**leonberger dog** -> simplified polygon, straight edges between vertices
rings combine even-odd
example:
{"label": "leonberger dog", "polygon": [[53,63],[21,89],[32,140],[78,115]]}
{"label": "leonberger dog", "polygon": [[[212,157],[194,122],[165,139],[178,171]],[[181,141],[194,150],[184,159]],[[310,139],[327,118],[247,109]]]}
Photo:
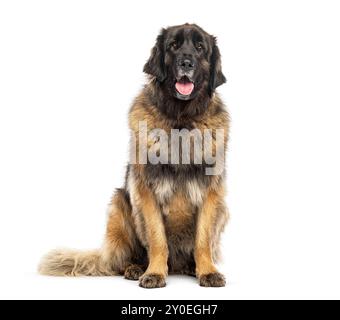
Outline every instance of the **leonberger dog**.
{"label": "leonberger dog", "polygon": [[[217,269],[215,264],[219,258],[219,248],[220,236],[228,218],[228,211],[225,202],[225,171],[224,160],[214,165],[221,167],[213,174],[207,174],[207,169],[214,166],[207,155],[201,163],[196,162],[191,152],[195,150],[190,143],[189,161],[172,163],[155,163],[148,159],[144,162],[134,159],[136,154],[140,156],[146,149],[160,151],[159,140],[155,135],[148,135],[153,129],[160,129],[168,134],[173,130],[195,130],[202,133],[206,130],[211,131],[212,151],[210,158],[216,156],[219,148],[225,155],[229,128],[229,116],[215,89],[227,81],[221,70],[221,56],[214,37],[195,24],[185,24],[162,29],[159,35],[143,70],[148,76],[148,82],[135,99],[129,113],[129,124],[131,131],[131,151],[124,187],[115,191],[110,203],[105,240],[101,249],[83,252],[68,250],[55,250],[45,256],[41,262],[39,268],[40,274],[58,276],[100,276],[121,275],[130,280],[139,280],[139,286],[146,288],[160,288],[166,285],[167,274],[185,274],[197,277],[200,285],[206,287],[225,287],[225,278]],[[217,140],[216,130],[223,130],[223,139]],[[146,144],[141,143],[140,134],[147,134]]]}

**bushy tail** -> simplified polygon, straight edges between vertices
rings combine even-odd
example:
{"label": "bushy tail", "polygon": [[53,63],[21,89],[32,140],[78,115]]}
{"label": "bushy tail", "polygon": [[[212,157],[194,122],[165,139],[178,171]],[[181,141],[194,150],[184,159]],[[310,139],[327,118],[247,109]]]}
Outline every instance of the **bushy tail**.
{"label": "bushy tail", "polygon": [[61,249],[57,250],[54,250],[49,253],[42,259],[38,268],[39,273],[44,275],[59,276],[108,276],[117,274],[107,262],[106,264],[102,258],[102,254],[100,250],[86,251],[83,252],[66,249]]}
{"label": "bushy tail", "polygon": [[42,275],[63,276],[108,276],[122,274],[130,263],[133,257],[139,256],[140,253],[135,252],[139,249],[138,242],[134,229],[134,224],[132,216],[132,210],[128,194],[124,189],[118,189],[112,198],[108,218],[105,240],[101,249],[89,251],[77,251],[66,249],[61,249],[52,251],[45,256],[40,263],[38,270]]}

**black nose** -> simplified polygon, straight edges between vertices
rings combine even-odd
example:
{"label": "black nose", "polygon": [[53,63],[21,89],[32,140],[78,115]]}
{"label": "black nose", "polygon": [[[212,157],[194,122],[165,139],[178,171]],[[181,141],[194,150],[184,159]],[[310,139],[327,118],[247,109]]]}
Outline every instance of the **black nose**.
{"label": "black nose", "polygon": [[187,59],[188,58],[184,59],[180,59],[178,62],[178,66],[182,68],[184,71],[188,71],[193,70],[195,65],[193,61],[191,59]]}

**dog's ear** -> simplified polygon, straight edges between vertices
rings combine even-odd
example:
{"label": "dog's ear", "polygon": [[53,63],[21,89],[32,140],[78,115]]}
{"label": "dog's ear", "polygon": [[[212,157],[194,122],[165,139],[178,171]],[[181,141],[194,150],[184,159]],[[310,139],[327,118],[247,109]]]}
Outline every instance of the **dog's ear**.
{"label": "dog's ear", "polygon": [[164,29],[163,28],[161,32],[157,38],[155,46],[153,47],[151,51],[151,55],[149,59],[144,66],[144,67],[143,71],[148,74],[154,76],[159,82],[163,82],[166,78],[167,77],[164,59],[164,42],[166,30]]}
{"label": "dog's ear", "polygon": [[216,88],[226,82],[226,79],[222,72],[221,61],[221,57],[220,52],[217,46],[216,39],[215,37],[212,37],[212,51],[210,59],[210,73],[209,86],[210,94],[212,94]]}

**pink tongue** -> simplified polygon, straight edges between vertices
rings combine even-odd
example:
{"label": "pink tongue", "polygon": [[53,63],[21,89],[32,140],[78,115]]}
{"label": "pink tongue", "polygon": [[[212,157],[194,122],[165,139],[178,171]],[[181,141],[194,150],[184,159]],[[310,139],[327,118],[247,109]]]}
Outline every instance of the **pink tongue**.
{"label": "pink tongue", "polygon": [[178,92],[183,95],[190,95],[192,92],[194,88],[194,84],[190,82],[186,83],[184,83],[176,82],[175,86]]}

